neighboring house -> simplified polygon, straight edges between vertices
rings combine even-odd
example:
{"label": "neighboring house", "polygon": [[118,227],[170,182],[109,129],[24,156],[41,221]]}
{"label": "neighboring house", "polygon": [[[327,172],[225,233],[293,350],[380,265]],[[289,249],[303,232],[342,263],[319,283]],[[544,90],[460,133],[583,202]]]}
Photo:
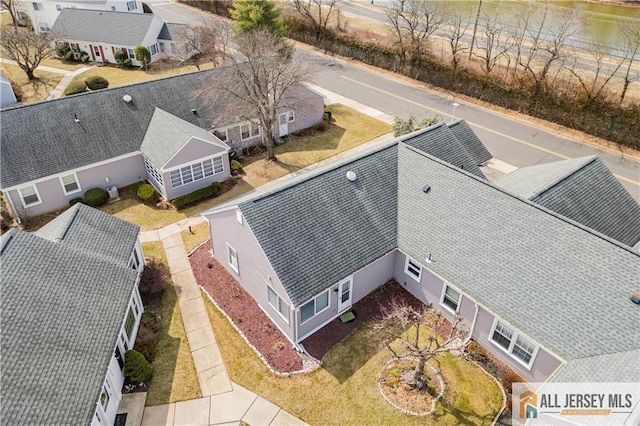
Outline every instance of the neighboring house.
{"label": "neighboring house", "polygon": [[4,72],[0,71],[0,106],[2,107],[11,105],[17,103],[17,100],[10,81],[7,78]]}
{"label": "neighboring house", "polygon": [[[528,381],[545,381],[561,370],[574,380],[588,380],[592,368],[601,368],[592,377],[611,381],[640,381],[638,363],[627,362],[640,352],[640,307],[629,299],[637,287],[640,268],[640,253],[600,233],[486,181],[465,155],[480,163],[488,154],[471,153],[478,139],[454,128],[465,123],[433,126],[253,193],[203,213],[210,225],[213,255],[227,268],[296,347],[303,348],[303,341],[391,277],[422,301],[440,310],[450,320],[456,312],[461,315],[473,338]],[[452,165],[441,158],[456,159]]]}
{"label": "neighboring house", "polygon": [[[223,119],[226,106],[201,93],[204,84],[233,69],[224,67],[144,83],[92,92],[3,110],[0,150],[0,187],[12,211],[19,217],[32,216],[67,205],[70,200],[82,196],[85,191],[95,187],[126,186],[141,180],[149,180],[168,200],[208,185],[213,181],[225,181],[230,175],[228,153],[230,149],[260,143],[262,131],[259,126],[233,116]],[[293,89],[304,101],[283,112],[293,119],[287,122],[287,132],[293,132],[313,126],[322,121],[324,102],[322,96],[303,86]],[[206,132],[215,128],[221,140]],[[155,114],[167,119],[152,120]],[[211,165],[215,174],[210,175]]]}
{"label": "neighboring house", "polygon": [[565,216],[629,246],[636,246],[640,241],[640,206],[625,189],[620,182],[596,155],[522,168],[513,172],[496,182],[498,186]]}
{"label": "neighboring house", "polygon": [[53,24],[64,9],[89,9],[105,11],[113,11],[143,14],[142,2],[138,0],[41,0],[34,1],[28,0],[13,0],[16,8],[20,16],[27,15],[34,29],[38,33],[50,31]]}
{"label": "neighboring house", "polygon": [[67,44],[70,49],[77,52],[87,52],[92,61],[110,63],[116,63],[115,52],[121,50],[125,53],[125,57],[131,59],[134,65],[142,65],[135,57],[135,48],[140,45],[145,46],[151,54],[151,62],[171,55],[172,49],[177,49],[181,41],[172,39],[180,34],[177,28],[186,26],[178,24],[168,24],[154,14],[133,14],[125,12],[115,12],[95,10],[75,9],[64,9],[59,15],[51,29],[54,34],[59,34],[60,42]]}
{"label": "neighboring house", "polygon": [[133,348],[143,308],[138,289],[139,280],[144,267],[144,259],[138,239],[139,227],[82,204],[77,204],[34,233],[27,233],[14,227],[0,237],[0,259],[2,263],[1,286],[2,290],[0,323],[2,391],[0,395],[0,416],[5,424],[74,424],[113,425],[120,400],[123,383],[124,356],[127,350]]}

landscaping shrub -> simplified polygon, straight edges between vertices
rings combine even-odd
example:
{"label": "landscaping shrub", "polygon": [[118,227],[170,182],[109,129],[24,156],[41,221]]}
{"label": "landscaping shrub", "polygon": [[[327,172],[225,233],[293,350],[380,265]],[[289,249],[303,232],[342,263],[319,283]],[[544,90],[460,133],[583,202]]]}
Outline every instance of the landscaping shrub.
{"label": "landscaping shrub", "polygon": [[92,76],[88,77],[85,81],[89,89],[94,90],[98,90],[107,88],[109,85],[109,81],[106,79],[100,76],[95,75],[97,76]]}
{"label": "landscaping shrub", "polygon": [[128,350],[125,355],[125,360],[124,375],[133,382],[144,382],[151,378],[153,369],[151,365],[144,356],[136,350]]}
{"label": "landscaping shrub", "polygon": [[132,60],[128,58],[126,58],[125,60],[124,58],[123,64],[122,62],[123,67],[128,68],[132,68],[133,64],[132,65]]}
{"label": "landscaping shrub", "polygon": [[218,194],[219,190],[219,182],[214,182],[209,186],[205,187],[185,195],[172,200],[174,207],[179,210],[193,205],[203,200],[208,199],[214,197]]}
{"label": "landscaping shrub", "polygon": [[157,345],[159,338],[159,333],[161,326],[156,314],[152,312],[143,312],[137,335],[134,349],[141,353],[147,360],[154,360],[157,350]]}
{"label": "landscaping shrub", "polygon": [[233,159],[229,162],[231,162],[231,166],[232,170],[235,170],[238,174],[242,174],[244,173],[242,164],[237,160]]}
{"label": "landscaping shrub", "polygon": [[168,280],[170,276],[168,268],[166,264],[159,262],[154,259],[148,259],[140,279],[139,287],[139,291],[145,305],[146,305],[150,298],[155,297],[160,298],[166,288]]}
{"label": "landscaping shrub", "polygon": [[63,92],[65,96],[81,93],[85,92],[86,90],[86,83],[83,81],[76,80],[71,82]]}
{"label": "landscaping shrub", "polygon": [[66,44],[58,43],[55,50],[57,56],[66,58],[67,53],[70,52],[70,48]]}
{"label": "landscaping shrub", "polygon": [[80,59],[82,63],[86,63],[89,62],[89,57],[86,53],[82,55]]}
{"label": "landscaping shrub", "polygon": [[114,58],[118,64],[122,65],[124,61],[126,58],[124,50],[116,50],[114,53]]}
{"label": "landscaping shrub", "polygon": [[99,207],[107,203],[108,199],[108,195],[105,189],[99,188],[93,188],[85,192],[83,199],[84,203],[92,207]]}
{"label": "landscaping shrub", "polygon": [[69,205],[72,206],[78,203],[83,203],[83,198],[79,197],[78,198],[74,198],[69,201]]}
{"label": "landscaping shrub", "polygon": [[75,60],[74,55],[72,51],[68,50],[63,56],[65,60],[70,61]]}
{"label": "landscaping shrub", "polygon": [[153,204],[157,203],[159,199],[159,195],[155,188],[151,185],[147,183],[136,184],[135,194],[137,198],[146,203]]}
{"label": "landscaping shrub", "polygon": [[524,382],[524,380],[521,376],[514,372],[509,370],[505,372],[505,374],[500,378],[500,382],[507,393],[512,393],[513,382]]}

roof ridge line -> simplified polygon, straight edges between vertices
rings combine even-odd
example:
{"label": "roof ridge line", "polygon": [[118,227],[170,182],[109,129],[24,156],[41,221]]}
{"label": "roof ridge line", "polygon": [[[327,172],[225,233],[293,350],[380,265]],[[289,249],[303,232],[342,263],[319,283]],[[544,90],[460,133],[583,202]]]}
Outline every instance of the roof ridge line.
{"label": "roof ridge line", "polygon": [[479,182],[491,187],[508,196],[514,198],[531,206],[541,211],[557,218],[567,223],[585,231],[610,243],[629,252],[635,256],[640,257],[640,252],[637,252],[631,247],[621,243],[599,232],[546,208],[546,207],[507,191],[487,180],[484,180],[466,171],[419,150],[405,143],[403,145],[415,153],[445,166],[460,173],[462,173],[472,177]]}
{"label": "roof ridge line", "polygon": [[[596,155],[589,155],[591,156],[579,157],[574,160],[582,159],[584,161],[579,163],[574,167],[566,174],[561,177],[551,180],[547,185],[536,191],[532,194],[530,199],[532,199],[543,194],[559,184],[573,175],[578,171],[584,168],[600,158]],[[565,160],[565,161],[570,161],[574,159]]]}

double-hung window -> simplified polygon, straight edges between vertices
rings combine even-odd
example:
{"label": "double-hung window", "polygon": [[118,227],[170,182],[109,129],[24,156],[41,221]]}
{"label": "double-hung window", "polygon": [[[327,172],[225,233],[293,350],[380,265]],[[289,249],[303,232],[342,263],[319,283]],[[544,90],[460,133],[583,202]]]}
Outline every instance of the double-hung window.
{"label": "double-hung window", "polygon": [[78,182],[77,177],[74,172],[74,174],[67,175],[65,176],[61,176],[60,179],[65,195],[69,195],[70,194],[75,193],[81,190],[81,188]]}
{"label": "double-hung window", "polygon": [[498,320],[496,320],[493,332],[491,336],[492,341],[521,363],[528,367],[529,367],[538,348],[535,344],[528,339],[518,333],[517,331]]}
{"label": "double-hung window", "polygon": [[149,50],[152,56],[157,54],[158,52],[158,50],[156,44],[152,44],[154,45],[149,46]]}
{"label": "double-hung window", "polygon": [[305,304],[301,308],[301,323],[305,322],[329,307],[329,291],[327,290]]}
{"label": "double-hung window", "polygon": [[421,275],[422,271],[422,266],[418,262],[411,258],[407,256],[406,258],[404,272],[411,277],[417,281],[420,282]]}
{"label": "double-hung window", "polygon": [[241,140],[251,139],[255,137],[260,136],[260,126],[258,123],[251,121],[251,122],[240,125],[241,135]]}
{"label": "double-hung window", "polygon": [[222,157],[213,158],[183,166],[170,172],[170,175],[172,188],[176,188],[202,179],[206,177],[221,173],[224,171],[224,163]]}
{"label": "double-hung window", "polygon": [[43,5],[42,3],[34,2],[32,4],[34,10],[37,11],[43,10]]}
{"label": "double-hung window", "polygon": [[135,10],[137,9],[137,5],[135,0],[132,0],[127,2],[127,9],[128,11]]}
{"label": "double-hung window", "polygon": [[39,204],[41,203],[37,189],[35,185],[21,188],[19,190],[24,207],[27,207]]}
{"label": "double-hung window", "polygon": [[279,296],[270,286],[267,286],[268,297],[268,301],[271,306],[278,311],[283,318],[284,318],[287,323],[289,322],[289,307],[287,303],[281,298]]}
{"label": "double-hung window", "polygon": [[446,284],[445,289],[441,303],[446,307],[455,312],[458,308],[460,299],[460,293],[451,287]]}
{"label": "double-hung window", "polygon": [[239,273],[238,258],[238,254],[236,250],[231,247],[231,246],[227,245],[228,257],[228,263],[231,268],[237,273]]}

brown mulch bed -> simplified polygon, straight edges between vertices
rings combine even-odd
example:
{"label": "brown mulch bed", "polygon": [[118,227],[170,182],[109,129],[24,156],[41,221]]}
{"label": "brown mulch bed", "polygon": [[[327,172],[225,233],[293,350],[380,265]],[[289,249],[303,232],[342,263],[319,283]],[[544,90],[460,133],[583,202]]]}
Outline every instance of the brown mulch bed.
{"label": "brown mulch bed", "polygon": [[[380,320],[382,317],[381,306],[389,306],[394,299],[399,302],[403,302],[418,309],[424,307],[424,304],[393,279],[386,283],[353,305],[352,309],[357,315],[357,319],[349,323],[343,323],[337,318],[315,333],[304,340],[302,344],[308,353],[320,361],[333,347],[333,346],[341,341],[357,327],[363,323]],[[451,325],[447,320],[443,325],[439,333],[442,337],[449,332]]]}
{"label": "brown mulch bed", "polygon": [[211,242],[209,241],[194,252],[189,258],[196,282],[207,290],[207,291],[244,334],[252,345],[259,351],[275,371],[283,373],[293,372],[303,369],[302,358],[283,334],[272,322],[247,292],[243,288],[211,254]]}

